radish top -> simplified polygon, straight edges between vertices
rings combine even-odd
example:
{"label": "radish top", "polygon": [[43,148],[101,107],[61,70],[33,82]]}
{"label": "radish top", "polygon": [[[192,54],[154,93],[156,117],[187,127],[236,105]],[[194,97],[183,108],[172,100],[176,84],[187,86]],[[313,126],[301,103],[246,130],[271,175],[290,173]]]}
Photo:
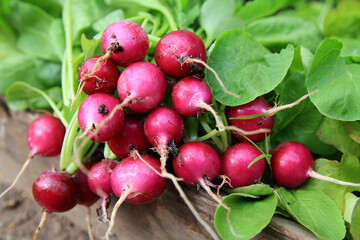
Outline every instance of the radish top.
{"label": "radish top", "polygon": [[78,186],[74,178],[71,177],[68,173],[64,172],[57,172],[54,170],[49,170],[40,174],[37,178],[33,184],[32,189],[33,195],[35,200],[40,206],[45,208],[48,212],[64,212],[69,210],[77,204],[78,200]]}
{"label": "radish top", "polygon": [[289,142],[283,142],[277,145],[271,152],[272,155],[271,160],[271,164],[274,181],[281,186],[288,188],[294,188],[299,186],[307,180],[308,176],[309,169],[313,169],[313,163],[314,165],[313,157],[311,153],[306,146],[298,142],[291,141]]}
{"label": "radish top", "polygon": [[173,158],[173,167],[175,172],[177,176],[184,179],[184,182],[188,184],[194,185],[199,182],[199,180],[205,177],[210,181],[214,180],[219,174],[221,165],[220,163],[220,159],[217,153],[213,148],[206,144],[202,142],[188,142],[179,147],[179,156]]}
{"label": "radish top", "polygon": [[104,31],[101,38],[101,48],[104,54],[105,54],[109,46],[113,46],[115,49],[111,52],[111,57],[118,65],[126,67],[132,63],[137,61],[141,61],[146,55],[148,51],[149,47],[149,40],[145,30],[141,26],[136,23],[132,21],[125,20],[121,20],[113,23],[108,26]]}
{"label": "radish top", "polygon": [[[160,196],[164,191],[166,187],[167,182],[165,178],[159,176],[158,174],[139,158],[128,157],[122,160],[116,167],[113,172],[111,176],[111,185],[114,192],[119,198],[123,190],[129,188],[130,193],[125,200],[126,202],[133,203],[146,203],[152,201]],[[156,170],[160,173],[160,162],[152,156],[142,155],[142,158]]]}
{"label": "radish top", "polygon": [[211,91],[208,85],[203,81],[193,77],[188,77],[181,80],[173,87],[172,94],[172,102],[176,111],[184,116],[196,116],[200,114],[205,110],[199,107],[199,103],[211,104],[212,98]]}
{"label": "radish top", "polygon": [[[192,75],[191,71],[188,64],[180,63],[180,59],[185,56],[188,56],[194,58],[199,59],[206,62],[207,57],[206,53],[206,49],[200,37],[193,33],[189,31],[185,30],[177,30],[169,33],[162,37],[158,43],[155,50],[155,59],[156,63],[166,75],[174,78],[179,79]],[[200,68],[203,67],[199,64],[195,64]]]}
{"label": "radish top", "polygon": [[[274,116],[262,116],[251,119],[229,119],[232,118],[241,117],[254,115],[258,114],[265,113],[270,107],[266,100],[262,97],[257,97],[256,99],[248,103],[239,106],[231,107],[226,107],[226,116],[228,120],[229,125],[232,125],[246,131],[252,131],[257,130],[261,128],[266,129],[272,129],[274,122]],[[252,141],[255,142],[259,142],[265,140],[265,133],[260,133],[258,134],[250,135],[246,136]],[[234,137],[239,141],[248,141],[242,135],[238,134],[234,134]]]}
{"label": "radish top", "polygon": [[30,149],[33,155],[37,155],[47,157],[55,156],[60,154],[62,148],[63,138],[64,138],[66,129],[62,123],[59,119],[53,116],[49,115],[44,115],[34,120],[30,125],[27,134],[27,142]]}
{"label": "radish top", "polygon": [[123,102],[127,97],[134,98],[139,98],[135,102],[130,104],[127,106],[130,110],[141,113],[150,111],[160,105],[165,95],[166,91],[166,80],[164,75],[159,68],[155,65],[151,63],[147,62],[138,62],[133,64],[132,64],[123,71],[120,76],[118,80],[117,90],[118,90],[119,97]]}
{"label": "radish top", "polygon": [[151,145],[156,146],[166,147],[171,140],[173,140],[177,143],[182,139],[184,132],[184,124],[182,118],[176,111],[169,107],[159,107],[154,110],[146,117],[144,126],[145,134],[147,138]]}

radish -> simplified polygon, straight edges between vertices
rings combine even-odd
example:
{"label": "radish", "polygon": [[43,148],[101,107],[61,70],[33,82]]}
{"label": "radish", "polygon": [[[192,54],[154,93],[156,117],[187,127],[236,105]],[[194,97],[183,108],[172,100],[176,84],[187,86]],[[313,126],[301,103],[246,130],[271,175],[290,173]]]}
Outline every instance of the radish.
{"label": "radish", "polygon": [[134,115],[126,116],[124,127],[120,133],[111,139],[107,141],[109,147],[114,154],[120,158],[124,158],[128,156],[132,147],[140,151],[145,151],[149,149],[151,145],[150,144],[145,136],[144,131],[144,118],[139,116]]}
{"label": "radish", "polygon": [[100,56],[94,56],[84,61],[79,69],[78,75],[79,89],[84,91],[88,95],[98,92],[111,93],[116,89],[117,84],[117,80],[120,74],[120,73],[115,63],[110,59],[100,61],[98,69],[93,69],[96,63]]}
{"label": "radish", "polygon": [[86,97],[84,101],[81,104],[78,111],[78,120],[80,128],[84,133],[87,136],[92,140],[98,142],[104,142],[110,139],[116,135],[120,133],[124,124],[124,115],[121,104],[119,102],[116,98],[108,94],[104,93],[96,93]]}
{"label": "radish", "polygon": [[132,64],[123,71],[120,76],[118,80],[117,87],[119,97],[123,103],[122,104],[126,105],[129,109],[135,112],[141,113],[148,112],[156,108],[161,103],[164,98],[166,91],[166,83],[165,76],[157,66],[151,63],[147,62],[138,62]]}
{"label": "radish", "polygon": [[88,185],[91,191],[97,195],[102,198],[102,202],[100,210],[101,210],[99,221],[103,222],[108,220],[107,217],[107,207],[109,198],[113,195],[113,191],[111,185],[111,173],[118,163],[117,161],[108,159],[106,159],[92,166],[88,174]]}
{"label": "radish", "polygon": [[130,157],[124,159],[116,166],[111,175],[111,186],[114,192],[119,198],[119,199],[114,207],[112,212],[110,225],[106,233],[106,239],[109,239],[109,235],[115,223],[115,218],[117,210],[124,201],[131,203],[147,203],[156,199],[163,193],[166,188],[167,183],[166,179],[158,175],[160,172],[160,162],[152,156],[142,155],[142,159]]}
{"label": "radish", "polygon": [[110,57],[119,65],[125,67],[136,61],[141,61],[146,55],[148,51],[149,47],[149,40],[145,30],[141,26],[134,22],[126,20],[121,20],[113,23],[108,26],[104,31],[101,38],[101,47],[102,51],[105,55],[100,59],[107,59]]}
{"label": "radish", "polygon": [[[189,64],[180,63],[181,58],[188,56],[201,60],[205,63],[207,58],[206,49],[201,39],[195,34],[189,31],[185,30],[177,30],[169,33],[162,37],[158,43],[155,49],[155,59],[156,63],[165,74],[176,79],[180,79],[192,75],[193,73]],[[194,64],[192,68],[197,70],[201,69],[202,65],[200,64]]]}
{"label": "radish", "polygon": [[221,157],[221,173],[228,177],[230,180],[231,185],[227,183],[227,187],[234,188],[250,185],[260,180],[264,173],[265,169],[265,162],[264,158],[259,159],[249,167],[252,162],[260,156],[262,155],[262,152],[253,145],[249,143],[238,143],[234,145],[227,149]]}
{"label": "radish", "polygon": [[33,195],[35,200],[40,206],[44,208],[41,218],[40,224],[34,233],[33,239],[35,239],[44,225],[47,217],[49,213],[54,212],[63,212],[67,211],[71,209],[77,204],[78,200],[78,186],[74,178],[65,172],[58,172],[54,170],[49,170],[40,174],[37,178],[33,184],[32,189]]}
{"label": "radish", "polygon": [[[79,199],[78,204],[83,205],[87,207],[89,207],[95,203],[99,198],[99,196],[93,192],[90,188],[88,184],[88,176],[79,169],[78,171],[77,171],[72,175],[77,182],[78,186]],[[86,169],[90,169],[90,165],[89,164],[85,164]]]}
{"label": "radish", "polygon": [[271,152],[272,155],[271,160],[272,174],[274,179],[277,184],[286,188],[295,188],[299,186],[304,183],[307,179],[309,177],[317,178],[318,179],[335,183],[341,185],[355,186],[359,187],[360,184],[341,181],[336,179],[321,175],[315,172],[313,168],[314,163],[312,154],[306,146],[298,142],[291,141],[289,142],[283,142],[277,145]]}
{"label": "radish", "polygon": [[32,160],[34,156],[49,157],[55,156],[60,154],[62,147],[62,145],[66,130],[64,126],[61,121],[57,118],[51,115],[45,115],[39,117],[32,122],[29,127],[27,134],[27,141],[30,152],[28,158],[23,165],[13,182],[5,191],[1,193],[0,198],[4,196],[7,192],[13,188],[19,179],[20,177]]}
{"label": "radish", "polygon": [[156,151],[160,154],[161,158],[161,172],[165,171],[165,168],[168,155],[168,145],[173,139],[175,143],[179,143],[184,134],[184,124],[182,119],[180,115],[176,111],[169,107],[159,107],[154,110],[146,117],[144,125],[145,134],[148,140],[152,146],[156,147]]}

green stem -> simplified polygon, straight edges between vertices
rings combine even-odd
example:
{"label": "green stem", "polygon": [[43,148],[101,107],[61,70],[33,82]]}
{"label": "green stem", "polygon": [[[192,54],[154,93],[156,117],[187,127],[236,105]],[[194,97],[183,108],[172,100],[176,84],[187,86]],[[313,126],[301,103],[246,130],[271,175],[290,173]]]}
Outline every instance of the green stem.
{"label": "green stem", "polygon": [[173,16],[166,7],[164,7],[158,10],[162,12],[161,13],[165,16],[168,21],[169,24],[172,31],[174,31],[178,30],[178,28],[173,17]]}
{"label": "green stem", "polygon": [[156,32],[155,36],[161,37],[162,36],[165,34],[169,27],[169,23],[165,21],[165,23],[164,21],[160,29]]}
{"label": "green stem", "polygon": [[151,34],[148,34],[149,40],[149,41],[154,43],[157,44],[160,40],[160,38]]}
{"label": "green stem", "polygon": [[197,138],[198,139],[194,139],[193,141],[197,141],[202,142],[207,140],[213,137],[213,136],[217,136],[219,135],[219,131],[216,129],[213,130],[205,135],[202,136]]}
{"label": "green stem", "polygon": [[[99,145],[99,143],[95,142],[89,142],[79,153],[79,157],[81,157],[82,161],[82,163],[86,163],[97,149]],[[79,167],[72,161],[66,169],[66,172],[71,175],[75,173],[78,169]],[[89,149],[90,147],[90,151]]]}
{"label": "green stem", "polygon": [[184,119],[185,121],[185,134],[187,138],[191,141],[196,141],[194,140],[198,138],[198,131],[199,127],[198,120],[196,117],[188,117]]}
{"label": "green stem", "polygon": [[[208,134],[213,131],[212,130],[211,128],[201,117],[200,119],[200,123],[204,129]],[[221,148],[223,147],[222,142],[218,137],[214,135],[214,136],[211,137],[211,138],[219,149],[223,149]]]}

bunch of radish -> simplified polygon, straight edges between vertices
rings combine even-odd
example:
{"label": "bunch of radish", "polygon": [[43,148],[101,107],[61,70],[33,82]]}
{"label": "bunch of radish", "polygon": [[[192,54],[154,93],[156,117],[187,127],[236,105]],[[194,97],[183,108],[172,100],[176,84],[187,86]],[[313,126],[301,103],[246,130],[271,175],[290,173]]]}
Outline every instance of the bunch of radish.
{"label": "bunch of radish", "polygon": [[[122,202],[137,203],[146,203],[159,198],[166,188],[167,179],[171,180],[194,215],[214,239],[218,239],[217,235],[200,216],[187,198],[178,182],[201,187],[206,190],[215,201],[231,211],[217,194],[212,191],[211,187],[220,188],[224,185],[229,188],[236,188],[260,182],[270,158],[271,175],[276,184],[289,188],[299,187],[309,177],[315,177],[341,184],[358,185],[339,181],[321,176],[313,171],[313,157],[309,150],[302,144],[295,142],[282,143],[266,154],[256,143],[266,140],[274,125],[274,116],[278,111],[295,106],[299,101],[288,105],[272,108],[262,96],[244,105],[226,108],[223,116],[213,107],[216,103],[206,82],[202,80],[204,66],[216,74],[206,63],[207,57],[206,49],[201,39],[195,34],[186,30],[173,31],[162,37],[157,44],[154,53],[154,63],[144,61],[149,49],[149,40],[146,31],[139,25],[132,21],[122,20],[109,25],[103,33],[101,39],[101,48],[104,55],[87,58],[79,68],[77,98],[82,91],[88,95],[77,110],[79,130],[73,150],[80,150],[88,142],[106,143],[112,153],[122,160],[104,159],[95,163],[84,164],[84,158],[73,163],[80,169],[72,176],[63,169],[46,171],[40,174],[33,185],[34,198],[44,210],[42,220],[34,235],[34,240],[45,222],[48,213],[68,211],[78,203],[88,207],[102,199],[99,209],[99,221],[110,223],[105,236],[108,240],[115,222],[115,215]],[[54,156],[60,154],[65,134],[70,131],[55,117],[46,115],[40,117],[30,125],[28,133],[30,156],[23,169],[27,166],[33,156]],[[214,123],[212,134],[192,140],[186,134],[186,120],[199,118],[208,111]],[[230,146],[226,141],[220,147],[211,139],[211,135],[224,134],[238,142]],[[115,196],[119,198],[112,211],[111,215],[107,214],[110,198]],[[223,183],[219,185],[212,183],[215,179],[224,179]],[[164,101],[168,90],[172,102]],[[224,92],[231,94],[227,89],[223,87]]]}

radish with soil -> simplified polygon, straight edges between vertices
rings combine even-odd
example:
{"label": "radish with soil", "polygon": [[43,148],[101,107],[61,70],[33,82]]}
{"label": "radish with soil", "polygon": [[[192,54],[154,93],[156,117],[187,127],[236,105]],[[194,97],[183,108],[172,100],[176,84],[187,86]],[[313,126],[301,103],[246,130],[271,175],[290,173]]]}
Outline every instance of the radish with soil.
{"label": "radish with soil", "polygon": [[301,185],[310,177],[312,177],[321,180],[327,181],[341,185],[354,186],[360,187],[360,182],[359,184],[346,182],[325,176],[316,173],[313,169],[314,162],[312,154],[306,146],[298,142],[291,141],[289,142],[283,142],[277,145],[271,152],[272,155],[271,160],[271,164],[272,174],[274,179],[277,184],[286,188],[295,188]]}
{"label": "radish with soil", "polygon": [[[234,145],[227,149],[221,157],[221,173],[229,178],[230,182],[231,183],[226,185],[231,188],[234,188],[251,185],[260,180],[264,173],[265,169],[265,162],[264,158],[256,159],[261,156],[262,152],[252,144],[244,142],[245,143],[238,143]],[[254,159],[257,161],[253,163]],[[253,164],[250,166],[251,162]]]}
{"label": "radish with soil", "polygon": [[113,191],[111,185],[111,174],[118,163],[117,161],[108,159],[106,159],[92,166],[88,174],[88,185],[91,191],[98,196],[102,198],[102,201],[100,209],[101,213],[98,221],[105,222],[108,220],[107,213],[107,207],[109,199],[113,194]]}
{"label": "radish with soil", "polygon": [[141,61],[147,54],[149,47],[149,40],[146,32],[141,26],[134,22],[127,20],[121,20],[113,23],[108,26],[104,31],[101,38],[101,47],[102,51],[105,55],[100,60],[105,60],[110,57],[119,65],[124,67],[128,66],[132,63],[137,61]]}
{"label": "radish with soil", "polygon": [[65,172],[58,172],[54,170],[49,170],[40,174],[37,178],[33,184],[32,188],[33,196],[35,200],[40,206],[44,208],[41,218],[40,223],[33,236],[33,240],[35,239],[44,225],[47,217],[49,213],[54,212],[64,212],[69,210],[73,208],[77,203],[79,198],[78,191],[78,185],[75,179]]}
{"label": "radish with soil", "polygon": [[144,118],[140,116],[131,115],[126,116],[124,127],[121,132],[117,135],[111,139],[107,141],[108,145],[111,150],[117,157],[122,158],[127,157],[130,153],[130,149],[134,148],[140,151],[144,151],[148,150],[151,146],[146,137],[144,131]]}
{"label": "radish with soil", "polygon": [[160,172],[160,162],[153,157],[145,155],[141,155],[142,161],[138,158],[130,157],[124,159],[116,166],[111,175],[111,186],[114,192],[119,198],[112,211],[110,224],[106,234],[106,239],[108,239],[111,231],[115,223],[115,217],[118,209],[124,201],[131,203],[147,203],[156,199],[165,191],[167,182],[165,178],[159,176]]}
{"label": "radish with soil", "polygon": [[27,134],[27,141],[30,152],[28,158],[23,165],[13,182],[5,191],[1,193],[0,198],[4,196],[8,191],[12,189],[19,179],[20,177],[32,160],[34,156],[51,157],[59,155],[62,149],[62,145],[66,130],[64,126],[61,121],[57,118],[51,115],[45,115],[35,119],[30,125]]}

